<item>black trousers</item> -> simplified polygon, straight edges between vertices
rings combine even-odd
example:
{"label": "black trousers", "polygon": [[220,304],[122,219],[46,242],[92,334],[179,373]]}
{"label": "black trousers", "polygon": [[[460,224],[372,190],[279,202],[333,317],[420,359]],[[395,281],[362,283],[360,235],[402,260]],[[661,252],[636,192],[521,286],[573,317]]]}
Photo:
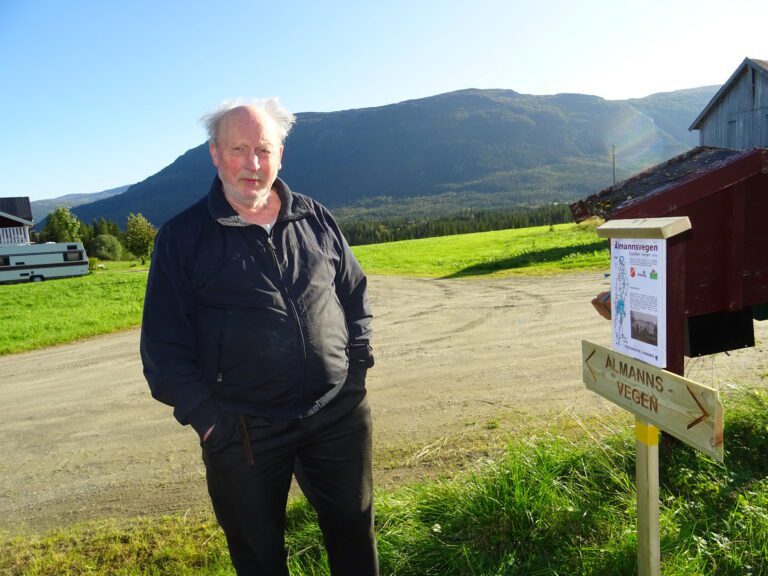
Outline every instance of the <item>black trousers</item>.
{"label": "black trousers", "polygon": [[239,576],[288,576],[287,559],[284,542],[286,504],[292,476],[295,474],[300,487],[317,512],[332,576],[378,576],[378,563],[373,525],[371,413],[364,391],[335,399],[317,413],[304,419],[285,421],[223,413],[203,448],[209,492],[216,516],[226,536],[232,562]]}

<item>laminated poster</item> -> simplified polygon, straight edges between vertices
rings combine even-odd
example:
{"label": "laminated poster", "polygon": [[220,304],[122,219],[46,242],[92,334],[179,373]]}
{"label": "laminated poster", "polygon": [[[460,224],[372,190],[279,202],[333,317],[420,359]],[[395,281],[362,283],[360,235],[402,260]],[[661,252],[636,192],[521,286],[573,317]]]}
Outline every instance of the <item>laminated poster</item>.
{"label": "laminated poster", "polygon": [[662,368],[666,366],[666,241],[659,239],[626,239],[612,238],[611,243],[611,285],[613,350]]}

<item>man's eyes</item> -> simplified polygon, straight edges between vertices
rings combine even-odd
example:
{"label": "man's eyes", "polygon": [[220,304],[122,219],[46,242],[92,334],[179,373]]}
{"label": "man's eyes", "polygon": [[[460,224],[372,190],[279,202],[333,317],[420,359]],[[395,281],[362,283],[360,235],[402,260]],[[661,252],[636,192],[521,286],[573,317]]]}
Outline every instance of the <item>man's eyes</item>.
{"label": "man's eyes", "polygon": [[[271,155],[273,150],[270,148],[258,148],[256,151],[257,154],[264,156]],[[240,154],[249,152],[247,146],[233,146],[232,151]]]}

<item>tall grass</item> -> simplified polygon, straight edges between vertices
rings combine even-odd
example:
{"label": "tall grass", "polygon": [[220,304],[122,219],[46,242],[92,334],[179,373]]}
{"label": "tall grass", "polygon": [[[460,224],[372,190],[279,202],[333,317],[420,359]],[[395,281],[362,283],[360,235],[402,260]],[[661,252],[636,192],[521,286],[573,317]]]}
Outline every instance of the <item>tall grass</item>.
{"label": "tall grass", "polygon": [[6,537],[0,548],[0,573],[22,576],[97,575],[176,575],[180,576],[233,574],[224,538],[214,519],[207,517],[174,516],[152,519],[140,519],[118,523],[111,521],[94,522],[41,536],[22,536]]}
{"label": "tall grass", "polygon": [[[634,487],[634,441],[629,424],[601,437],[573,438],[546,430],[536,437],[512,441],[504,457],[478,466],[474,471],[440,481],[411,485],[377,495],[377,524],[382,574],[393,576],[629,575],[636,572],[636,495]],[[757,390],[726,401],[726,465],[718,464],[680,443],[664,447],[660,472],[662,572],[669,576],[711,575],[736,576],[768,575],[768,394]],[[123,527],[89,525],[42,536],[7,538],[0,544],[0,574],[229,574],[224,539],[210,518],[196,519],[178,517],[139,521]],[[296,500],[289,509],[288,544],[292,574],[303,576],[328,575],[315,515],[304,500]]]}

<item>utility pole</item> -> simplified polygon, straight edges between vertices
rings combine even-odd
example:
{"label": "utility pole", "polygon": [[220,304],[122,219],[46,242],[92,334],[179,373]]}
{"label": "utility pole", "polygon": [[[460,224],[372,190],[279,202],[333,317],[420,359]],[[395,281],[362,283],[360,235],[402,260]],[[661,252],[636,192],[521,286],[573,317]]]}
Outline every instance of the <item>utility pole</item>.
{"label": "utility pole", "polygon": [[616,182],[616,173],[615,152],[615,144],[613,144],[612,147],[612,158],[613,178],[613,186],[615,186]]}

